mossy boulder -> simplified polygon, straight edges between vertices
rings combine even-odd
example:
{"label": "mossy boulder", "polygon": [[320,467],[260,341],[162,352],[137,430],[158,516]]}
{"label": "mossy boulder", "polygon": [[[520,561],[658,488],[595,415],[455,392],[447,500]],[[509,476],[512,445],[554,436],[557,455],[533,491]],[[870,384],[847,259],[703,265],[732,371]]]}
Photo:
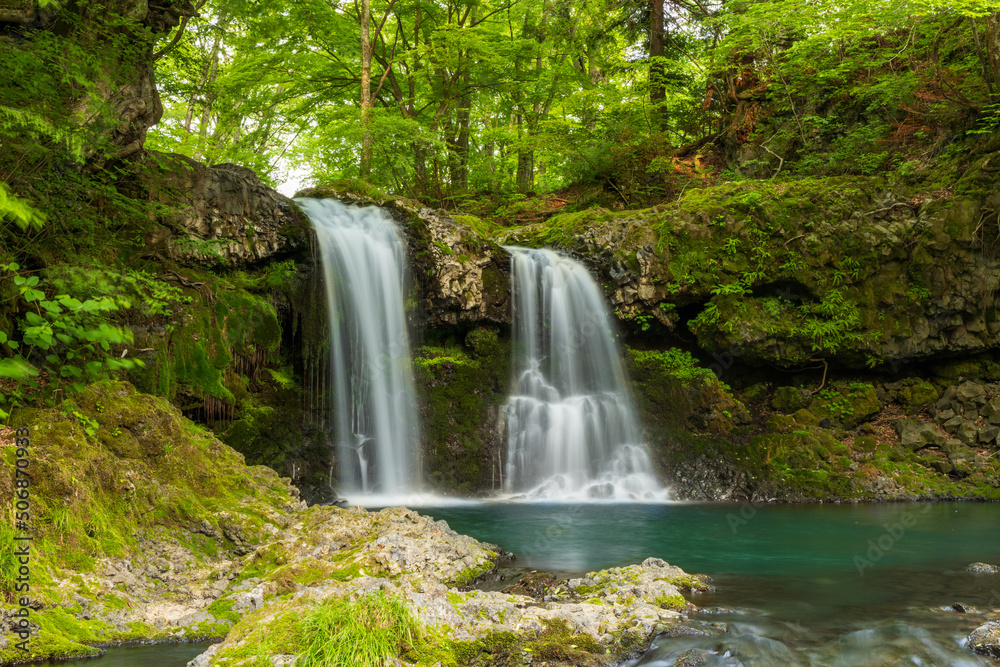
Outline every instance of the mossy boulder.
{"label": "mossy boulder", "polygon": [[853,429],[870,419],[882,410],[874,387],[870,384],[861,382],[837,382],[818,392],[810,408],[811,412],[822,421],[826,420],[832,425],[847,429]]}
{"label": "mossy boulder", "polygon": [[938,401],[940,395],[936,387],[928,381],[917,378],[913,383],[903,387],[898,392],[898,397],[903,406],[904,410],[907,414],[913,414],[925,408],[934,404]]}
{"label": "mossy boulder", "polygon": [[771,404],[774,409],[780,412],[788,414],[794,413],[799,410],[808,408],[812,402],[812,395],[810,391],[801,387],[783,386],[775,390],[771,400]]}

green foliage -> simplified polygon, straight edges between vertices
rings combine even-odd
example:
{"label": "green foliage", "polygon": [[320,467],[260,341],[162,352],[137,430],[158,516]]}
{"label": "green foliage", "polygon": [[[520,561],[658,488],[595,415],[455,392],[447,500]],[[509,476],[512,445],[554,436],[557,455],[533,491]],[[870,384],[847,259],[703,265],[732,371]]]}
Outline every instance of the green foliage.
{"label": "green foliage", "polygon": [[[20,334],[0,332],[0,342],[13,356],[0,360],[0,377],[15,381],[17,385],[8,395],[0,396],[0,401],[14,407],[30,397],[49,397],[58,388],[65,386],[77,392],[82,391],[87,383],[107,378],[112,372],[140,367],[143,362],[113,355],[112,347],[132,342],[132,336],[129,330],[108,324],[108,314],[119,309],[111,297],[98,297],[82,301],[63,293],[48,299],[38,276],[25,277],[18,274],[20,265],[13,263],[0,266],[0,271],[13,275],[13,282],[26,308],[19,326]],[[40,365],[46,376],[46,385],[37,380],[39,372],[30,361],[36,352],[44,355],[44,362]],[[0,417],[8,416],[6,410]]]}
{"label": "green foliage", "polygon": [[689,352],[676,348],[671,348],[661,351],[641,350],[629,349],[628,351],[635,364],[655,363],[660,365],[667,375],[683,382],[693,384],[715,383],[719,381],[712,371],[699,365],[699,360],[693,357]]}
{"label": "green foliage", "polygon": [[404,601],[379,591],[353,600],[328,598],[314,608],[303,621],[303,643],[306,648],[298,659],[304,667],[382,667],[388,659],[397,658],[409,646],[415,644],[420,628],[412,617]]}

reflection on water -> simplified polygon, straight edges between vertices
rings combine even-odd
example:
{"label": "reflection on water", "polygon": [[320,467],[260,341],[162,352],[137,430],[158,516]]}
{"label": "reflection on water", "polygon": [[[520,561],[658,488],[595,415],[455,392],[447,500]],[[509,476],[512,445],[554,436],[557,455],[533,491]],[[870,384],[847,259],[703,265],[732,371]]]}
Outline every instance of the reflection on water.
{"label": "reflection on water", "polygon": [[876,505],[744,506],[720,504],[600,504],[488,503],[477,506],[421,509],[461,532],[502,546],[518,555],[516,565],[554,571],[567,575],[638,562],[653,555],[690,571],[712,575],[718,592],[692,598],[699,607],[727,612],[698,614],[705,627],[702,635],[658,639],[649,653],[633,664],[645,667],[673,665],[682,654],[694,664],[773,666],[798,665],[831,665],[837,667],[873,665],[993,665],[963,649],[960,641],[985,618],[982,614],[958,614],[949,607],[958,601],[985,610],[1000,607],[1000,578],[965,573],[964,567],[973,561],[1000,562],[1000,504],[939,503]]}
{"label": "reflection on water", "polygon": [[88,667],[185,667],[189,661],[205,651],[212,644],[199,642],[182,644],[158,644],[117,648],[109,648],[104,656],[72,663],[60,662],[54,662],[32,663],[43,667],[65,667],[68,663]]}

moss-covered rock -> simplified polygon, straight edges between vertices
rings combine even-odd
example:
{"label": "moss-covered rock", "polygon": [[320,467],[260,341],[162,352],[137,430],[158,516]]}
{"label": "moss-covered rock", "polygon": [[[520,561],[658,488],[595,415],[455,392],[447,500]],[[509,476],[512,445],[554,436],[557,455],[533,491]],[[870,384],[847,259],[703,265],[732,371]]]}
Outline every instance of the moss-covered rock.
{"label": "moss-covered rock", "polygon": [[506,383],[509,372],[509,343],[500,339],[496,328],[480,327],[469,332],[462,346],[425,346],[418,348],[414,368],[419,397],[428,466],[431,482],[440,491],[468,494],[495,490],[500,487],[502,463],[499,459],[502,448],[499,410],[506,397]]}
{"label": "moss-covered rock", "polygon": [[835,382],[818,392],[809,410],[822,421],[827,420],[831,425],[852,430],[862,423],[869,420],[882,409],[873,386],[862,382]]}
{"label": "moss-covered rock", "polygon": [[771,404],[774,409],[780,412],[788,414],[794,413],[799,410],[808,408],[812,401],[812,395],[810,391],[800,387],[783,386],[776,389],[771,399]]}

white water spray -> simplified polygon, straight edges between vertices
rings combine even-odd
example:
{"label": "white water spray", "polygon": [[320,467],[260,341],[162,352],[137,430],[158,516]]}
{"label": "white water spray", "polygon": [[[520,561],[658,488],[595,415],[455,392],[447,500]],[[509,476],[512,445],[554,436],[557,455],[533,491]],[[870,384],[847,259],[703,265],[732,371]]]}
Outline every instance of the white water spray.
{"label": "white water spray", "polygon": [[404,494],[415,491],[419,485],[418,447],[419,433],[404,304],[406,257],[395,223],[379,208],[347,206],[338,201],[301,198],[295,201],[310,218],[319,242],[327,295],[331,342],[334,433],[341,493]]}
{"label": "white water spray", "polygon": [[506,406],[507,490],[528,498],[665,499],[665,491],[654,475],[631,398],[625,388],[625,378],[602,293],[583,265],[553,251],[507,247],[511,251],[514,312],[515,386]]}

